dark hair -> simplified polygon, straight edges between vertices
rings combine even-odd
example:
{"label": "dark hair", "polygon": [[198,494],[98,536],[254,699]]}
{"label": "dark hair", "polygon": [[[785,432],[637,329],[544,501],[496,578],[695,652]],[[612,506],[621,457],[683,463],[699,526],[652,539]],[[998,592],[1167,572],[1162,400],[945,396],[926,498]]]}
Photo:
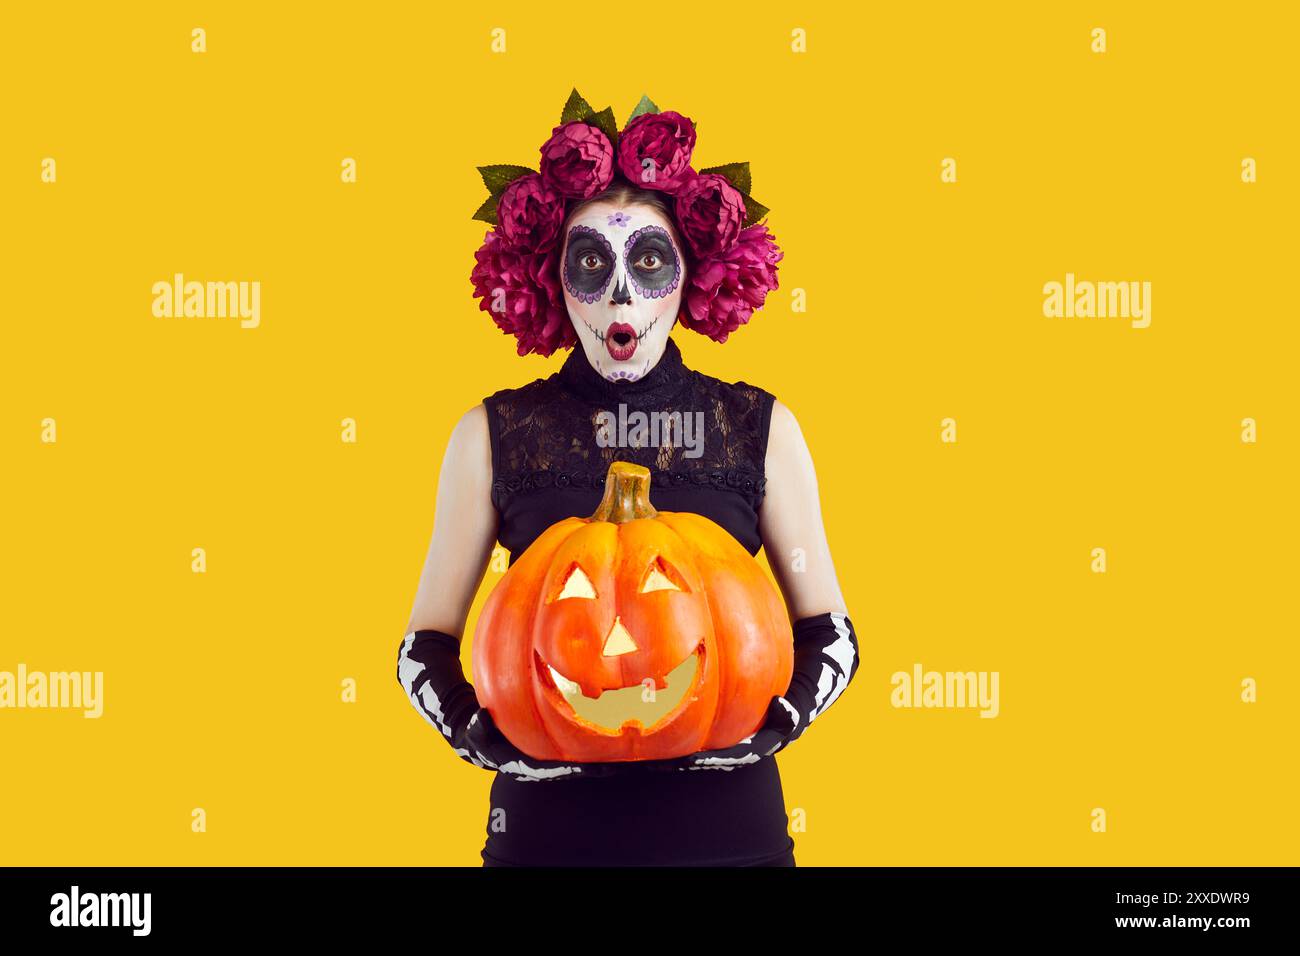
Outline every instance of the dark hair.
{"label": "dark hair", "polygon": [[615,202],[624,205],[648,205],[658,209],[669,224],[669,229],[683,256],[687,255],[687,249],[677,228],[672,198],[661,191],[643,188],[628,180],[620,174],[615,174],[611,184],[602,192],[586,199],[573,201],[566,211],[562,226],[562,235],[573,218],[589,204],[599,201]]}

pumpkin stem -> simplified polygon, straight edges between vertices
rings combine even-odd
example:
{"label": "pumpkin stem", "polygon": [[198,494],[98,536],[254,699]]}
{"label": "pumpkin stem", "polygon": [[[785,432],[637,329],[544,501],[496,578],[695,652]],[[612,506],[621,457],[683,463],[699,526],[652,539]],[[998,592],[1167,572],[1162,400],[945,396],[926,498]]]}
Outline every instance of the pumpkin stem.
{"label": "pumpkin stem", "polygon": [[597,509],[588,520],[620,523],[634,519],[654,517],[658,512],[649,501],[651,474],[647,467],[627,462],[617,461],[612,463],[607,474],[604,495]]}

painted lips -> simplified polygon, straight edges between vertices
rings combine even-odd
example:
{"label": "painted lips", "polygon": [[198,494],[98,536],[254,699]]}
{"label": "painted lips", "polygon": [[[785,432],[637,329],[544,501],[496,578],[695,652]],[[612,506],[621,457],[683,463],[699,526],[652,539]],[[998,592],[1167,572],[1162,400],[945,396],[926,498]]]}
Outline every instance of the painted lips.
{"label": "painted lips", "polygon": [[606,330],[605,343],[610,356],[617,361],[625,361],[631,358],[637,347],[637,338],[634,327],[629,324],[620,322],[615,322]]}

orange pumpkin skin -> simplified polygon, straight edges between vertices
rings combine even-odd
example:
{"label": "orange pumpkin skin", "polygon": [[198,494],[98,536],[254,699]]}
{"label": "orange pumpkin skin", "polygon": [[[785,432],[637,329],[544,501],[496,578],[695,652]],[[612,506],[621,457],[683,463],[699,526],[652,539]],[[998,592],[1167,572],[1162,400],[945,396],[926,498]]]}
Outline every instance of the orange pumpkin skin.
{"label": "orange pumpkin skin", "polygon": [[[592,518],[568,518],[551,526],[518,558],[490,594],[478,620],[473,639],[472,662],[476,695],[508,740],[536,759],[594,762],[664,759],[733,745],[762,726],[771,699],[786,692],[793,670],[793,635],[783,601],[757,561],[723,528],[694,513],[658,512],[649,504],[650,473],[644,467],[615,461],[607,477],[604,499]],[[586,710],[590,700],[623,688],[634,688],[629,716],[617,727],[580,716],[571,700]],[[649,687],[669,710],[648,723],[637,715],[636,701],[645,702]],[[566,697],[552,676],[552,668],[571,683]],[[695,673],[689,681],[682,676],[694,655]]]}

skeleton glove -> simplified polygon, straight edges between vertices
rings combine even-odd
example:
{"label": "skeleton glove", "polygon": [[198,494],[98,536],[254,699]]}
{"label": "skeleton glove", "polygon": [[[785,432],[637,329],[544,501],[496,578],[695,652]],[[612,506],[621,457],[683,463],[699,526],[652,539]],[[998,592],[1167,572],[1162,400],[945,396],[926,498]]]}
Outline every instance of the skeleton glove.
{"label": "skeleton glove", "polygon": [[763,727],[733,747],[695,753],[670,765],[681,770],[728,770],[754,763],[783,749],[802,735],[813,721],[830,707],[851,681],[858,667],[857,639],[850,620],[845,613],[832,612],[802,619],[794,623],[794,665],[792,679],[784,696],[772,698]]}
{"label": "skeleton glove", "polygon": [[845,613],[832,612],[799,620],[794,626],[794,669],[790,685],[782,700],[791,707],[796,718],[794,728],[776,750],[783,749],[803,734],[811,723],[831,706],[853,679],[859,663],[857,638],[851,622]]}
{"label": "skeleton glove", "polygon": [[608,771],[599,765],[537,760],[519,750],[496,727],[488,711],[480,707],[472,685],[465,679],[460,659],[459,641],[451,635],[434,630],[418,630],[405,635],[399,652],[397,678],[414,706],[463,759],[477,767],[493,769],[522,781],[543,781],[604,774]]}

